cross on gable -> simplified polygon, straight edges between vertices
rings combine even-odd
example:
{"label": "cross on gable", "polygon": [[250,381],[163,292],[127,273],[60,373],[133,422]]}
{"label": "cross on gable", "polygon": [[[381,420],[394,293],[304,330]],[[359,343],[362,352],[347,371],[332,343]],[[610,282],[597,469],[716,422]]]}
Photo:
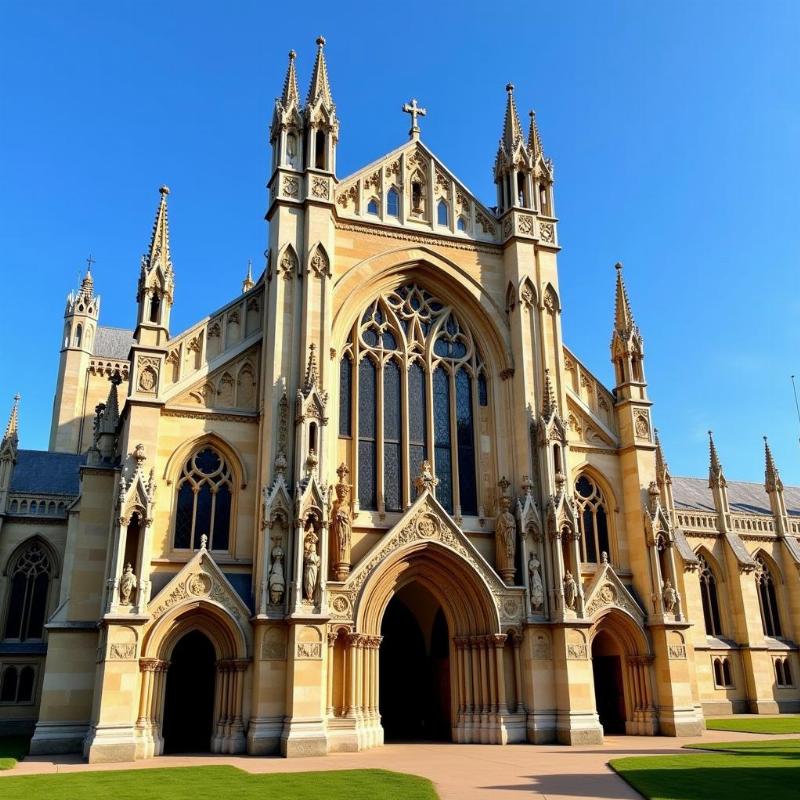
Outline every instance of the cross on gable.
{"label": "cross on gable", "polygon": [[426,116],[427,110],[419,106],[416,98],[412,98],[411,103],[405,103],[402,107],[402,112],[410,114],[412,121],[412,126],[408,133],[412,139],[416,139],[419,137],[420,129],[417,120],[418,116]]}

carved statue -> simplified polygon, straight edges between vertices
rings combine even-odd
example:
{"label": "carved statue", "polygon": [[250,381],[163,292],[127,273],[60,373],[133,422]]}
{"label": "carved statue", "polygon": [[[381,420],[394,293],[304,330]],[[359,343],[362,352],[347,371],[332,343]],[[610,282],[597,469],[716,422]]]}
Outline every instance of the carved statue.
{"label": "carved statue", "polygon": [[440,481],[434,476],[431,462],[425,459],[420,466],[420,472],[415,478],[414,482],[418,495],[422,494],[426,490],[432,493]]}
{"label": "carved statue", "polygon": [[268,586],[269,590],[270,603],[274,605],[281,604],[285,590],[285,581],[283,565],[284,552],[279,543],[276,543],[271,552],[272,561],[270,569]]}
{"label": "carved statue", "polygon": [[563,582],[564,599],[566,607],[570,609],[574,609],[577,596],[577,585],[574,578],[569,570],[567,570]]}
{"label": "carved statue", "polygon": [[341,464],[337,471],[340,480],[335,487],[335,496],[331,512],[331,526],[335,557],[334,571],[335,579],[341,581],[345,580],[350,571],[352,520],[350,508],[350,485],[346,482],[346,478],[349,474],[349,470],[345,464]]}
{"label": "carved statue", "polygon": [[539,610],[542,608],[544,599],[544,589],[542,580],[540,574],[540,561],[534,553],[531,553],[528,562],[529,589],[531,606],[533,610]]}
{"label": "carved statue", "polygon": [[507,584],[513,584],[515,577],[516,527],[515,518],[509,510],[511,499],[507,496],[503,495],[500,500],[500,512],[497,518],[495,527],[496,547],[496,561],[499,573]]}
{"label": "carved statue", "polygon": [[313,602],[316,588],[320,562],[320,559],[316,551],[316,545],[318,538],[312,530],[305,536],[303,564],[303,596],[306,601]]}
{"label": "carved statue", "polygon": [[664,583],[662,597],[665,611],[668,613],[673,613],[677,602],[677,593],[668,578]]}
{"label": "carved statue", "polygon": [[130,605],[132,601],[132,597],[137,585],[137,579],[132,570],[132,565],[129,563],[125,566],[123,574],[119,582],[119,587],[120,603],[123,605]]}

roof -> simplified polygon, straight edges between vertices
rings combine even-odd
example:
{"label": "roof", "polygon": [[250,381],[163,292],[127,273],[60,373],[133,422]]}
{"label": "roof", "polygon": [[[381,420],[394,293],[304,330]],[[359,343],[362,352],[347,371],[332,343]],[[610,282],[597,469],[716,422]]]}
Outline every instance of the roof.
{"label": "roof", "polygon": [[79,468],[85,461],[85,455],[79,454],[19,449],[17,453],[16,463],[12,475],[9,490],[15,492],[77,496],[79,492]]}
{"label": "roof", "polygon": [[[731,511],[740,513],[771,516],[772,513],[768,496],[763,484],[735,481],[727,481],[728,495]],[[676,508],[715,512],[712,492],[708,487],[708,478],[682,477],[672,477],[673,496]],[[784,496],[788,513],[793,516],[800,516],[800,487],[784,486]]]}
{"label": "roof", "polygon": [[134,342],[133,332],[128,329],[99,326],[95,337],[93,355],[118,360],[127,360],[130,349]]}

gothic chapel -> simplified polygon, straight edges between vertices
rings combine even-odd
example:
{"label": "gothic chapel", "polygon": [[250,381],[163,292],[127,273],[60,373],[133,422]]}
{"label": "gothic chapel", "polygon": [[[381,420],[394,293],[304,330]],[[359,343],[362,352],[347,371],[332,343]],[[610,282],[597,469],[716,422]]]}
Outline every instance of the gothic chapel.
{"label": "gothic chapel", "polygon": [[497,193],[490,207],[476,198],[420,139],[421,107],[411,101],[409,139],[347,178],[337,176],[338,119],[320,37],[306,101],[298,91],[294,51],[271,122],[266,268],[256,281],[249,271],[239,294],[180,333],[170,329],[170,308],[181,298],[170,251],[167,187],[161,188],[151,239],[139,271],[134,330],[103,326],[91,271],[67,299],[49,450],[21,449],[16,400],[0,448],[0,731],[31,733],[33,753],[81,752],[92,762],[125,761],[183,750],[299,756],[368,749],[396,738],[474,743],[600,743],[606,733],[697,735],[707,714],[800,710],[800,490],[783,486],[767,445],[764,486],[727,480],[712,440],[709,479],[671,477],[658,437],[646,379],[643,341],[617,264],[611,353],[616,385],[606,388],[562,341],[553,163],[545,156],[533,112],[525,137],[510,84],[494,173]]}

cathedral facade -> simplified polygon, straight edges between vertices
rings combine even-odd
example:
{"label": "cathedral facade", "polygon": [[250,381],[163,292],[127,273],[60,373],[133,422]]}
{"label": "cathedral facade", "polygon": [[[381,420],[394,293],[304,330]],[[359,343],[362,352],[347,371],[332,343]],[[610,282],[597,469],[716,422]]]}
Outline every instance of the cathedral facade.
{"label": "cathedral facade", "polygon": [[606,388],[562,340],[553,164],[545,157],[534,114],[524,134],[510,85],[495,168],[496,205],[483,204],[420,140],[420,107],[412,100],[410,137],[397,149],[346,178],[337,177],[338,120],[320,38],[306,101],[298,91],[293,52],[272,120],[266,265],[257,281],[248,272],[241,293],[182,332],[170,331],[170,310],[180,296],[170,252],[167,187],[162,187],[150,243],[138,276],[134,329],[101,327],[101,303],[90,272],[67,299],[49,451],[21,449],[16,401],[0,449],[0,731],[31,732],[33,753],[82,752],[91,762],[124,761],[184,750],[299,756],[366,749],[394,738],[480,743],[600,743],[605,733],[697,735],[707,714],[800,710],[800,490],[783,486],[767,445],[764,486],[727,481],[712,440],[708,479],[671,477],[658,437],[646,379],[643,341],[617,264],[611,357],[616,385]]}

